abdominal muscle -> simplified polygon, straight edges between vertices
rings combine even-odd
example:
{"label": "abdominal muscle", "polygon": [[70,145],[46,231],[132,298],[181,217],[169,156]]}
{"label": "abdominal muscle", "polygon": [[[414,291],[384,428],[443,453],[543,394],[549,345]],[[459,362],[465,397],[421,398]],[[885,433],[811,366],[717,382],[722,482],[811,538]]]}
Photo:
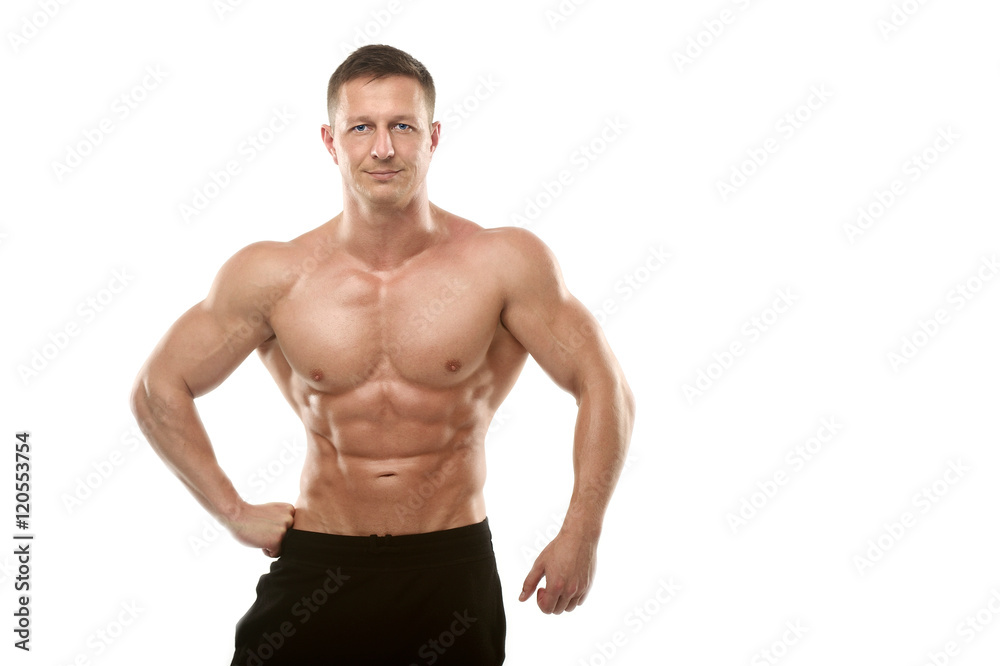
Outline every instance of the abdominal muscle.
{"label": "abdominal muscle", "polygon": [[[336,428],[329,421],[330,410],[344,412],[340,403],[351,398],[326,396],[324,400],[314,401],[303,420],[307,427],[307,450],[293,524],[295,529],[353,536],[414,534],[437,531],[478,523],[486,517],[483,491],[485,472],[484,436],[491,414],[480,419],[468,418],[474,410],[464,409],[463,427],[457,428],[445,421],[428,422],[425,416],[419,419],[403,419],[387,408],[377,411],[378,421],[367,418],[340,419]],[[317,418],[318,412],[325,412],[328,418]]]}

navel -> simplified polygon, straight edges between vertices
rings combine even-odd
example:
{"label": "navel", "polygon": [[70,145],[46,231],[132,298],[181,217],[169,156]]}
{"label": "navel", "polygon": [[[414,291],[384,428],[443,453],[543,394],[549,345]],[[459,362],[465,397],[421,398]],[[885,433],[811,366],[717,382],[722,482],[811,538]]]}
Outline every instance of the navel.
{"label": "navel", "polygon": [[452,372],[456,372],[463,366],[460,360],[454,359],[450,359],[445,363],[445,367],[448,371]]}

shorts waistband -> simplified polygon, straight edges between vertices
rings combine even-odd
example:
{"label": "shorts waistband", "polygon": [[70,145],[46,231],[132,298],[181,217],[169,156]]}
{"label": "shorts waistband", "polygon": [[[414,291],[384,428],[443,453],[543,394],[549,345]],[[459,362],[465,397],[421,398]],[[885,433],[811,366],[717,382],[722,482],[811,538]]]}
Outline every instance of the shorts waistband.
{"label": "shorts waistband", "polygon": [[493,556],[492,538],[487,518],[480,523],[428,533],[376,536],[350,536],[289,529],[283,538],[281,558],[324,566],[334,565],[396,568],[402,566],[417,566],[451,564]]}

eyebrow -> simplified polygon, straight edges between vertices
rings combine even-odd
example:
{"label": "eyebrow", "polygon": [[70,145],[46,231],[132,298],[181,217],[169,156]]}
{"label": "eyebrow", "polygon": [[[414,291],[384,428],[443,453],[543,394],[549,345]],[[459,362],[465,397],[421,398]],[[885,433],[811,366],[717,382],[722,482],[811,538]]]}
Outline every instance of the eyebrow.
{"label": "eyebrow", "polygon": [[[400,115],[398,116],[394,116],[389,119],[389,124],[394,124],[402,122],[412,125],[419,125],[419,116]],[[354,126],[360,124],[376,124],[369,116],[357,116],[355,117],[348,118],[344,121],[347,126]]]}

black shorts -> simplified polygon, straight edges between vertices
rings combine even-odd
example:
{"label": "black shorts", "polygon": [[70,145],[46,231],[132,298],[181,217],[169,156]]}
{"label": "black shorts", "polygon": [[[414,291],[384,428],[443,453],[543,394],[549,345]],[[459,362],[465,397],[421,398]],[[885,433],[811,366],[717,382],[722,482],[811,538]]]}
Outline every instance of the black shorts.
{"label": "black shorts", "polygon": [[281,555],[258,581],[256,601],[237,624],[233,666],[379,665],[384,666],[492,666],[504,663],[506,623],[500,584],[487,520],[477,524],[425,534],[362,537],[335,535],[290,529],[283,538]]}

